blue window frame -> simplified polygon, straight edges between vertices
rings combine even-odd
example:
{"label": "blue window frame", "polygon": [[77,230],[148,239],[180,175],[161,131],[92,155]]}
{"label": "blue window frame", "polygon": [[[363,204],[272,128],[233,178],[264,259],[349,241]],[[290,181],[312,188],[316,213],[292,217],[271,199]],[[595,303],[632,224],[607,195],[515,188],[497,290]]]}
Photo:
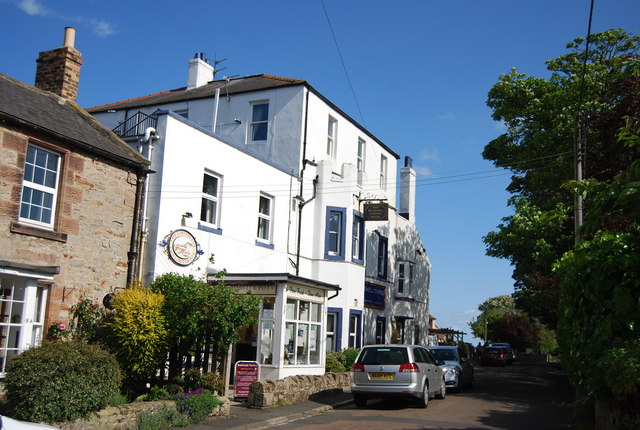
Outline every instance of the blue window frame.
{"label": "blue window frame", "polygon": [[328,206],[326,210],[325,241],[325,259],[332,260],[345,260],[345,241],[346,219],[346,209],[337,207]]}
{"label": "blue window frame", "polygon": [[365,238],[364,229],[364,218],[360,212],[354,211],[353,215],[352,236],[352,262],[360,264],[364,264],[364,236]]}
{"label": "blue window frame", "polygon": [[349,317],[348,347],[360,348],[362,345],[361,337],[362,337],[362,310],[350,310]]}
{"label": "blue window frame", "polygon": [[342,347],[342,316],[343,312],[342,308],[332,307],[328,307],[327,312],[327,325],[326,329],[327,335],[327,352],[334,351],[341,351]]}

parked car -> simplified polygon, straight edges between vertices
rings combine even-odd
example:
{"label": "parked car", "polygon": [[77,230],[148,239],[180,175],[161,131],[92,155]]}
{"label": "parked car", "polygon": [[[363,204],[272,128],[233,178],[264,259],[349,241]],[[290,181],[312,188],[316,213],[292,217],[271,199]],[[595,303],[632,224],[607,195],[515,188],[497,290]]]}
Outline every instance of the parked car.
{"label": "parked car", "polygon": [[428,348],[435,358],[440,366],[443,370],[447,390],[458,390],[466,386],[472,386],[474,383],[474,369],[471,360],[466,356],[466,352],[462,348],[455,346],[433,346]]}
{"label": "parked car", "polygon": [[508,350],[503,347],[498,347],[490,346],[485,348],[482,354],[481,361],[481,365],[486,365],[495,364],[503,366],[507,365],[510,361],[510,354]]}
{"label": "parked car", "polygon": [[55,429],[59,429],[56,427],[48,426],[48,425],[16,420],[5,416],[0,416],[0,430],[38,430]]}
{"label": "parked car", "polygon": [[353,365],[350,374],[351,389],[356,406],[365,407],[369,398],[380,397],[406,397],[416,402],[418,407],[426,408],[430,397],[444,398],[446,394],[446,386],[443,371],[433,356],[426,348],[416,345],[370,345],[362,348]]}
{"label": "parked car", "polygon": [[489,346],[506,348],[508,350],[509,354],[509,364],[514,362],[516,360],[516,356],[515,352],[509,343],[493,343]]}

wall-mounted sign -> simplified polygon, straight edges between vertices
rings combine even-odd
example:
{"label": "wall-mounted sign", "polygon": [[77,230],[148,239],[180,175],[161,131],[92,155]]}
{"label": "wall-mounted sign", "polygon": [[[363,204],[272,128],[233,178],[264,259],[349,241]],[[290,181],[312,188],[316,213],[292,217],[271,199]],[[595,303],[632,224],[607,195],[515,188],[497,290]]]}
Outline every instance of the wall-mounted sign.
{"label": "wall-mounted sign", "polygon": [[182,266],[187,266],[193,263],[200,254],[199,246],[194,236],[186,230],[180,229],[171,233],[166,241],[167,252],[170,259],[176,264]]}
{"label": "wall-mounted sign", "polygon": [[387,203],[364,203],[364,215],[365,221],[388,221],[388,207]]}
{"label": "wall-mounted sign", "polygon": [[366,307],[378,309],[385,309],[385,287],[380,285],[365,282],[364,301],[364,306]]}

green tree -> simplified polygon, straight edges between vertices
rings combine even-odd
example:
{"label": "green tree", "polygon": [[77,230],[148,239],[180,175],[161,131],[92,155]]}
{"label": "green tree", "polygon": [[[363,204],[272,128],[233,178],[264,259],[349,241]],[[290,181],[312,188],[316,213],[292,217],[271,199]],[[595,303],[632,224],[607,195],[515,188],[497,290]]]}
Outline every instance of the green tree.
{"label": "green tree", "polygon": [[516,212],[484,238],[488,255],[509,259],[514,267],[515,297],[518,307],[554,328],[557,320],[556,303],[559,296],[559,282],[552,270],[553,262],[573,247],[572,194],[561,186],[573,178],[573,148],[579,123],[586,125],[587,139],[585,177],[606,181],[617,177],[640,154],[637,147],[620,147],[615,141],[626,116],[637,117],[640,84],[638,58],[640,38],[626,33],[620,28],[591,35],[583,81],[582,72],[586,49],[585,39],[579,38],[567,45],[568,53],[546,63],[550,74],[549,78],[536,78],[513,70],[501,76],[489,92],[487,104],[493,111],[492,118],[505,124],[506,132],[485,146],[483,157],[494,162],[496,166],[511,170],[513,174],[508,190],[514,197],[510,200]]}
{"label": "green tree", "polygon": [[[212,368],[206,370],[217,371],[216,365],[222,363],[221,359],[230,345],[238,340],[237,330],[257,322],[260,298],[252,295],[239,295],[221,282],[211,284],[197,279],[191,275],[185,276],[172,273],[160,275],[149,287],[153,290],[162,293],[165,297],[163,308],[171,346],[169,357],[169,376],[173,377],[179,375],[182,369],[182,364],[185,359],[188,367],[205,367],[204,363],[208,363],[210,357],[214,363]],[[207,354],[213,350],[212,357]]]}
{"label": "green tree", "polygon": [[478,310],[482,313],[469,324],[474,336],[481,339],[485,339],[485,328],[488,328],[487,335],[487,340],[495,340],[491,329],[495,326],[496,322],[502,319],[503,315],[510,312],[515,312],[515,303],[513,298],[509,295],[502,295],[490,298],[478,306]]}

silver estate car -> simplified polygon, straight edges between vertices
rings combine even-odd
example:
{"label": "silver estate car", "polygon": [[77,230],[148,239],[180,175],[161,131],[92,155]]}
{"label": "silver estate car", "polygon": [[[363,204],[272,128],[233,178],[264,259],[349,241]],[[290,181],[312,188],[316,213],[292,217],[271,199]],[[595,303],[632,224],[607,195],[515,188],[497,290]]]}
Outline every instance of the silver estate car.
{"label": "silver estate car", "polygon": [[443,370],[447,389],[455,390],[459,390],[466,386],[473,386],[474,382],[474,370],[472,362],[466,355],[464,349],[457,346],[432,346],[428,348],[440,365]]}
{"label": "silver estate car", "polygon": [[356,406],[365,407],[368,398],[381,397],[406,397],[416,401],[418,407],[426,408],[430,397],[444,398],[446,394],[446,387],[443,372],[432,355],[426,348],[416,345],[370,345],[362,348],[352,367],[350,374],[351,389]]}

